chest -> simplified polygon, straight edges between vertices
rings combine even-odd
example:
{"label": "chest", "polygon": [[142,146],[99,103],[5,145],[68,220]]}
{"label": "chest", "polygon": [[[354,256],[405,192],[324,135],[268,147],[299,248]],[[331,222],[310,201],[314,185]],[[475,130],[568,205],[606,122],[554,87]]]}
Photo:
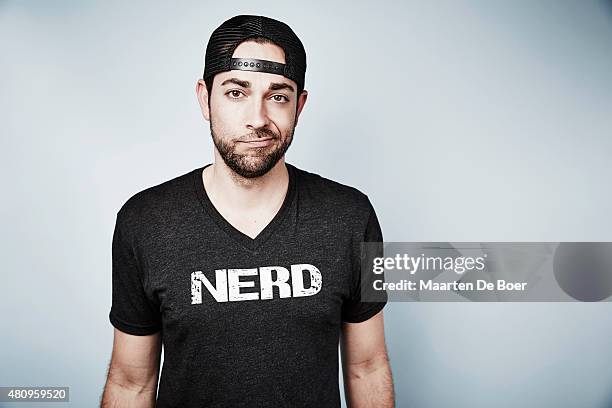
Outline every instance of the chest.
{"label": "chest", "polygon": [[151,243],[145,256],[148,279],[147,292],[159,305],[165,331],[189,336],[193,331],[210,335],[214,333],[260,333],[265,337],[267,331],[294,331],[306,328],[321,330],[335,329],[340,325],[342,303],[350,292],[352,277],[350,241],[311,233],[301,233],[299,229],[281,229],[256,250],[249,250],[236,244],[225,233],[202,229],[173,234]]}

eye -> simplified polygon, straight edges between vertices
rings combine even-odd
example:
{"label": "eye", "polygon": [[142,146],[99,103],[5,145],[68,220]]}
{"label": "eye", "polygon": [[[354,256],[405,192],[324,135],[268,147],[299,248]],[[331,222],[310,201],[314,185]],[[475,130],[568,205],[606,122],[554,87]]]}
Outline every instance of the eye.
{"label": "eye", "polygon": [[240,95],[244,93],[242,92],[234,89],[227,92],[226,95],[229,95],[231,99],[239,99]]}
{"label": "eye", "polygon": [[[272,97],[276,102],[285,103],[289,102],[289,98],[284,95],[278,94],[277,95],[273,95]],[[281,99],[278,99],[279,98]]]}

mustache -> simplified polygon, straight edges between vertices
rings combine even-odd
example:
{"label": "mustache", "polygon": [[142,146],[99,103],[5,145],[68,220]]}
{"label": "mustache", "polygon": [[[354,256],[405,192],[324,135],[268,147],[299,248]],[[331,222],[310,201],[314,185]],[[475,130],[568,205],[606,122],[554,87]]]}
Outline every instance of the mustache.
{"label": "mustache", "polygon": [[258,129],[260,130],[255,130],[254,133],[249,134],[239,138],[237,141],[242,142],[256,141],[257,140],[263,138],[277,138],[279,137],[275,133],[270,130],[264,129]]}

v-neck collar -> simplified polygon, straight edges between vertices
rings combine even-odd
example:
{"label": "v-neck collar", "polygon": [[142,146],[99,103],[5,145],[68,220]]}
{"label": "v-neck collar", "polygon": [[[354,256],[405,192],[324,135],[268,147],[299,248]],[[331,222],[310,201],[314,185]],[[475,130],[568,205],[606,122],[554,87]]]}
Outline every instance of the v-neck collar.
{"label": "v-neck collar", "polygon": [[265,241],[269,238],[280,223],[288,211],[292,203],[296,190],[296,180],[295,168],[290,164],[285,162],[289,178],[287,191],[281,207],[273,218],[255,238],[252,238],[236,228],[225,219],[213,205],[206,191],[203,181],[203,170],[213,164],[210,163],[193,171],[193,177],[195,192],[204,209],[220,228],[226,232],[230,237],[247,249],[251,251],[257,251]]}

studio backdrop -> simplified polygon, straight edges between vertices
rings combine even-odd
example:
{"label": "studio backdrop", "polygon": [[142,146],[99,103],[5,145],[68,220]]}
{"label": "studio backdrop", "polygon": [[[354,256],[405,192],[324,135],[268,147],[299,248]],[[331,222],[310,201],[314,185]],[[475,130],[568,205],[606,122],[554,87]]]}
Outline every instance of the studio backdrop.
{"label": "studio backdrop", "polygon": [[[110,358],[113,330],[108,319],[111,301],[111,241],[117,209],[134,193],[211,162],[213,148],[208,125],[201,116],[195,93],[196,80],[202,75],[205,45],[214,27],[235,14],[266,15],[287,22],[302,39],[308,58],[305,87],[310,93],[285,160],[291,164],[365,191],[377,212],[385,241],[410,242],[549,242],[612,241],[610,180],[612,175],[612,3],[605,1],[349,1],[331,2],[235,1],[231,2],[13,1],[0,1],[0,125],[2,165],[2,259],[0,361],[0,386],[70,386],[70,403],[19,405],[92,407],[99,403]],[[398,407],[556,407],[612,407],[612,312],[608,302],[390,302],[385,309],[385,329]]]}

